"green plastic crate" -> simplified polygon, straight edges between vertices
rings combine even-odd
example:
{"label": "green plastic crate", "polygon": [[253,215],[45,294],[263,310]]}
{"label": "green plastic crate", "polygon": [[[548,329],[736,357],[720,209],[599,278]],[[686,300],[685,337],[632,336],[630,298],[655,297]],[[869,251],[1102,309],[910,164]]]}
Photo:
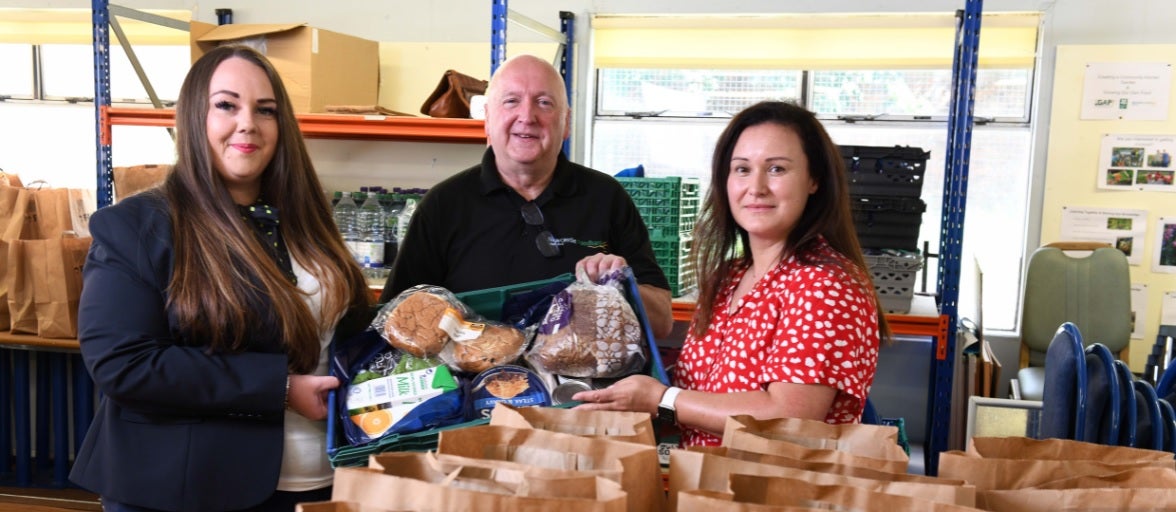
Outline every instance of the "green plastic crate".
{"label": "green plastic crate", "polygon": [[669,282],[672,297],[680,297],[688,294],[697,288],[697,282],[696,273],[690,255],[692,244],[692,237],[685,235],[678,235],[669,237],[651,237],[651,244],[658,264],[666,275]]}
{"label": "green plastic crate", "polygon": [[632,198],[639,211],[651,237],[669,237],[693,231],[700,204],[700,181],[696,178],[669,177],[659,178],[623,178],[616,178]]}

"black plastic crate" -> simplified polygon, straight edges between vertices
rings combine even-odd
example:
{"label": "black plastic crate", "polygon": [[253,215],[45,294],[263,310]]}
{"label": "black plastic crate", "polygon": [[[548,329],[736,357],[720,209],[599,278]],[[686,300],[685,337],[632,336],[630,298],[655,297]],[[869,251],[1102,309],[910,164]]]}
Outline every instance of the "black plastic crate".
{"label": "black plastic crate", "polygon": [[847,146],[840,146],[840,152],[847,168],[851,195],[879,195],[920,198],[926,166],[930,153],[916,147],[902,146]]}
{"label": "black plastic crate", "polygon": [[919,233],[923,214],[927,208],[922,199],[884,196],[852,196],[851,201],[855,228],[861,246],[865,248],[883,248],[907,250],[917,250]]}

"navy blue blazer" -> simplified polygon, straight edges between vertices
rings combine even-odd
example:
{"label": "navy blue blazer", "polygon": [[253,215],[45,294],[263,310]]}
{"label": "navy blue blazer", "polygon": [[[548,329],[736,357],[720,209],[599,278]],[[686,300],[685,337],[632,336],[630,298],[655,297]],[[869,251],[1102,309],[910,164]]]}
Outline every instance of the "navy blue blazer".
{"label": "navy blue blazer", "polygon": [[[120,502],[161,510],[192,511],[234,510],[257,504],[275,492],[283,451],[283,406],[288,370],[277,317],[244,328],[248,349],[237,354],[210,354],[199,341],[183,334],[166,306],[173,265],[173,242],[167,202],[155,191],[133,196],[96,212],[89,221],[93,243],[83,270],[84,285],[79,307],[79,338],[82,357],[102,397],[93,422],[73,466],[70,479],[82,487]],[[257,297],[257,303],[240,306],[270,310],[268,297]]]}

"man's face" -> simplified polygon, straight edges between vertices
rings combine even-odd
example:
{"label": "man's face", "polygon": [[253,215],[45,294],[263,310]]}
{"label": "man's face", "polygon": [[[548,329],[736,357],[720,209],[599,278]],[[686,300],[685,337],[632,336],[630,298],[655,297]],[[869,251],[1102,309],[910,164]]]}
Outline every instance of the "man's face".
{"label": "man's face", "polygon": [[569,135],[570,112],[563,83],[557,73],[546,63],[538,59],[524,58],[509,61],[499,70],[492,83],[487,105],[485,127],[490,145],[494,150],[501,172],[541,165],[545,169],[553,169],[563,142]]}

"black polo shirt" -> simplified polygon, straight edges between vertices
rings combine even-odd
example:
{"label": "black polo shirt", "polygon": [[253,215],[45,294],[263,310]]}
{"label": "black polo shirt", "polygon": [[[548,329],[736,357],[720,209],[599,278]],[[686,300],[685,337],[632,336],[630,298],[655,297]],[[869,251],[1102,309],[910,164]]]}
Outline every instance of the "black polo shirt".
{"label": "black polo shirt", "polygon": [[[455,293],[493,288],[547,279],[574,271],[576,262],[587,256],[601,252],[623,256],[639,282],[668,290],[668,281],[656,262],[647,230],[632,199],[620,184],[609,175],[568,161],[561,152],[551,184],[534,200],[544,216],[544,226],[528,226],[520,212],[525,200],[502,181],[496,167],[493,149],[488,147],[480,164],[454,175],[429,190],[417,207],[380,300],[385,303],[401,291],[418,284],[439,285]],[[541,254],[534,240],[544,227],[557,239],[575,239],[560,246],[560,256],[549,258]]]}

